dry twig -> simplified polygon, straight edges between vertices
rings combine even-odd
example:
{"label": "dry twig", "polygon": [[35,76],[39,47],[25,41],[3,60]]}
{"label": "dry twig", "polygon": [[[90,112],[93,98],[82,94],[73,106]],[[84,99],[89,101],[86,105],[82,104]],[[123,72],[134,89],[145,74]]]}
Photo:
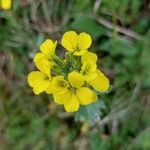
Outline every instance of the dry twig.
{"label": "dry twig", "polygon": [[[116,27],[115,25],[115,30],[118,32],[130,37],[136,39],[137,40],[141,40],[142,36],[139,34],[129,29],[127,29],[123,27],[117,25]],[[96,20],[97,22],[106,27],[110,29],[114,29],[113,23],[110,22],[102,17],[96,17],[92,16],[92,18]]]}

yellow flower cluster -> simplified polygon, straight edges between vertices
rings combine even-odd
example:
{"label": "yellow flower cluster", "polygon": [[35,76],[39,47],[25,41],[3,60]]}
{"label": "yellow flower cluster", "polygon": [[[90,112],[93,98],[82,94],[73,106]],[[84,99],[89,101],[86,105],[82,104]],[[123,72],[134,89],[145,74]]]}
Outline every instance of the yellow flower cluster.
{"label": "yellow flower cluster", "polygon": [[68,112],[73,112],[78,110],[80,105],[87,105],[96,101],[97,100],[97,96],[95,92],[96,91],[104,92],[108,90],[109,86],[109,81],[107,77],[99,70],[98,71],[96,63],[97,61],[97,55],[91,52],[87,51],[90,46],[91,46],[92,40],[89,34],[85,33],[80,33],[79,35],[74,31],[68,31],[62,36],[61,44],[67,51],[64,59],[58,56],[55,52],[57,41],[54,42],[50,39],[45,40],[40,47],[41,52],[37,53],[34,58],[35,65],[39,71],[35,71],[31,72],[28,76],[28,84],[32,87],[35,94],[38,94],[42,92],[46,92],[48,94],[53,94],[54,100],[57,104],[64,105],[65,110]]}
{"label": "yellow flower cluster", "polygon": [[11,6],[12,0],[0,0],[0,8],[7,10],[11,8]]}

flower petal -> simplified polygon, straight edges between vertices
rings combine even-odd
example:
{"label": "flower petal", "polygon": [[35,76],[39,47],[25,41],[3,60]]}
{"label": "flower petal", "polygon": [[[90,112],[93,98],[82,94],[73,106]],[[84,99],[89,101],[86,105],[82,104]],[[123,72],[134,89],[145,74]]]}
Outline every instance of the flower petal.
{"label": "flower petal", "polygon": [[57,41],[55,41],[54,44],[53,48],[55,52],[55,50],[57,45]]}
{"label": "flower petal", "polygon": [[109,86],[109,81],[107,77],[99,70],[95,71],[97,72],[97,78],[96,78],[92,81],[89,83],[92,87],[98,91],[104,92],[108,90]]}
{"label": "flower petal", "polygon": [[36,62],[40,60],[41,59],[45,58],[46,57],[45,54],[41,53],[37,53],[34,57],[34,62]]}
{"label": "flower petal", "polygon": [[83,76],[85,81],[90,82],[96,78],[97,78],[97,73],[95,72],[90,73],[86,74]]}
{"label": "flower petal", "polygon": [[47,94],[52,94],[53,92],[53,87],[51,82],[48,87],[45,91]]}
{"label": "flower petal", "polygon": [[90,35],[89,34],[82,32],[84,33],[80,33],[78,37],[78,45],[80,50],[84,50],[89,48],[91,46],[92,40]]}
{"label": "flower petal", "polygon": [[82,64],[89,62],[94,62],[94,64],[97,60],[97,55],[94,53],[88,51],[81,56],[81,60]]}
{"label": "flower petal", "polygon": [[79,73],[75,71],[72,71],[72,72],[68,74],[68,80],[70,84],[74,87],[78,88],[82,86],[84,84],[84,80],[83,76]]}
{"label": "flower petal", "polygon": [[82,105],[87,105],[96,101],[97,100],[97,96],[96,93],[93,92],[93,91],[86,87],[82,87],[76,91],[77,97],[79,98],[81,106]]}
{"label": "flower petal", "polygon": [[2,9],[6,9],[6,10],[11,8],[11,5],[12,1],[10,0],[1,0],[0,2],[0,6]]}
{"label": "flower petal", "polygon": [[46,80],[42,80],[37,82],[39,83],[34,87],[33,88],[34,93],[38,95],[39,94],[42,92],[43,92],[49,87],[50,81]]}
{"label": "flower petal", "polygon": [[34,71],[30,73],[29,72],[28,79],[28,84],[32,87],[33,87],[37,85],[39,80],[42,80],[46,78],[46,75],[38,71]]}
{"label": "flower petal", "polygon": [[53,63],[44,58],[42,59],[41,59],[35,62],[36,67],[43,73],[50,77],[50,71],[53,65]]}
{"label": "flower petal", "polygon": [[67,88],[68,87],[68,83],[64,78],[64,76],[55,76],[52,80],[52,85],[54,89],[54,92],[59,92],[63,93]]}
{"label": "flower petal", "polygon": [[81,72],[83,76],[85,81],[89,82],[95,79],[97,76],[96,70],[97,66],[95,62],[87,62],[86,64],[85,62],[81,68]]}
{"label": "flower petal", "polygon": [[38,94],[46,90],[48,87],[50,83],[50,81],[48,80],[46,80],[46,75],[38,71],[35,71],[31,72],[28,76],[28,82],[31,87],[33,87],[33,90],[35,94]]}
{"label": "flower petal", "polygon": [[71,52],[75,51],[75,47],[77,46],[77,42],[78,34],[74,31],[69,31],[67,32],[63,35],[61,43],[64,48],[67,48],[65,49]]}
{"label": "flower petal", "polygon": [[54,42],[50,39],[47,39],[41,44],[40,49],[42,52],[42,53],[47,54],[52,54],[52,56],[55,52],[55,50],[57,43],[58,42],[52,43]]}
{"label": "flower petal", "polygon": [[72,94],[70,98],[67,103],[64,104],[65,110],[68,112],[73,112],[78,110],[79,108],[79,101],[76,95]]}
{"label": "flower petal", "polygon": [[53,95],[55,103],[60,104],[60,105],[63,104],[67,103],[69,99],[70,99],[72,94],[71,93],[70,91],[66,89],[64,92],[65,93],[58,93],[60,92],[53,93]]}
{"label": "flower petal", "polygon": [[81,68],[81,69],[83,73],[83,74],[87,74],[90,73],[95,72],[97,67],[96,62],[86,62],[88,63],[84,63]]}

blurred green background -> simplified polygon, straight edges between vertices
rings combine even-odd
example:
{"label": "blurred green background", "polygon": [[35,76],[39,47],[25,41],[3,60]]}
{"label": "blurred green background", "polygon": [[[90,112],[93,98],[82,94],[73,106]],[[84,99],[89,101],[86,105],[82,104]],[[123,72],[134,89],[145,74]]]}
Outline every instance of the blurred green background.
{"label": "blurred green background", "polygon": [[[12,9],[5,11],[0,9],[0,149],[5,150],[23,150],[27,149],[38,150],[67,150],[71,149],[80,150],[150,150],[150,120],[149,116],[150,98],[150,0],[14,0],[12,3]],[[35,69],[33,62],[33,58],[36,52],[39,51],[39,45],[43,42],[45,38],[60,39],[64,32],[70,30],[74,30],[78,32],[87,32],[92,36],[93,40],[91,51],[95,52],[99,56],[98,67],[109,77],[111,84],[111,88],[108,93],[99,95],[99,101],[86,107],[82,107],[77,113],[66,113],[62,106],[57,106],[53,101],[52,97],[43,93],[39,96],[34,95],[31,88],[27,85],[27,76],[29,72]],[[58,45],[58,53],[61,53],[61,47]]]}

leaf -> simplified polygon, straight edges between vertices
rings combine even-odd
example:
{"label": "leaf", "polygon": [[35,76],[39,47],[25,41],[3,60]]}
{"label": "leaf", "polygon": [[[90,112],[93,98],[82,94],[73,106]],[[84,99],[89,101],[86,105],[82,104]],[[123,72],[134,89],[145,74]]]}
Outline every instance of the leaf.
{"label": "leaf", "polygon": [[86,32],[90,34],[92,37],[96,38],[104,33],[105,30],[94,20],[93,19],[86,16],[77,15],[77,17],[76,15],[72,24],[71,23],[71,28],[75,29],[73,30],[78,30],[82,32]]}
{"label": "leaf", "polygon": [[81,106],[79,110],[75,115],[75,121],[80,121],[85,120],[90,123],[94,123],[98,121],[98,119],[99,121],[102,114],[101,109],[105,108],[105,105],[103,101],[102,100],[98,100],[98,101],[92,104],[85,106]]}
{"label": "leaf", "polygon": [[148,128],[145,129],[141,132],[140,133],[136,138],[133,139],[135,140],[132,140],[128,147],[128,150],[138,149],[142,149],[146,150],[150,149],[150,143],[149,142],[150,136],[149,132],[150,134],[150,129]]}
{"label": "leaf", "polygon": [[134,56],[138,53],[138,49],[136,49],[134,43],[131,43],[133,42],[126,40],[128,39],[118,38],[111,40],[107,41],[100,46],[100,48],[104,50],[105,51],[109,51],[113,57],[114,56],[120,55],[128,57],[130,56]]}
{"label": "leaf", "polygon": [[98,131],[93,133],[89,135],[89,146],[90,148],[88,149],[93,150],[109,150],[110,148],[110,142],[109,142],[105,139],[104,141],[100,135],[99,129]]}
{"label": "leaf", "polygon": [[93,10],[93,8],[91,4],[91,1],[87,0],[81,0],[83,1],[79,0],[75,0],[77,1],[74,1],[74,5],[72,10],[73,12],[74,13],[79,12],[83,12],[83,11],[88,13],[88,12]]}
{"label": "leaf", "polygon": [[149,88],[150,86],[150,77],[149,79],[150,75],[150,66],[149,68],[150,64],[150,62],[149,55],[150,57],[149,45],[145,43],[142,43],[142,47],[141,48],[142,50],[140,62],[143,75],[143,85],[145,88]]}

